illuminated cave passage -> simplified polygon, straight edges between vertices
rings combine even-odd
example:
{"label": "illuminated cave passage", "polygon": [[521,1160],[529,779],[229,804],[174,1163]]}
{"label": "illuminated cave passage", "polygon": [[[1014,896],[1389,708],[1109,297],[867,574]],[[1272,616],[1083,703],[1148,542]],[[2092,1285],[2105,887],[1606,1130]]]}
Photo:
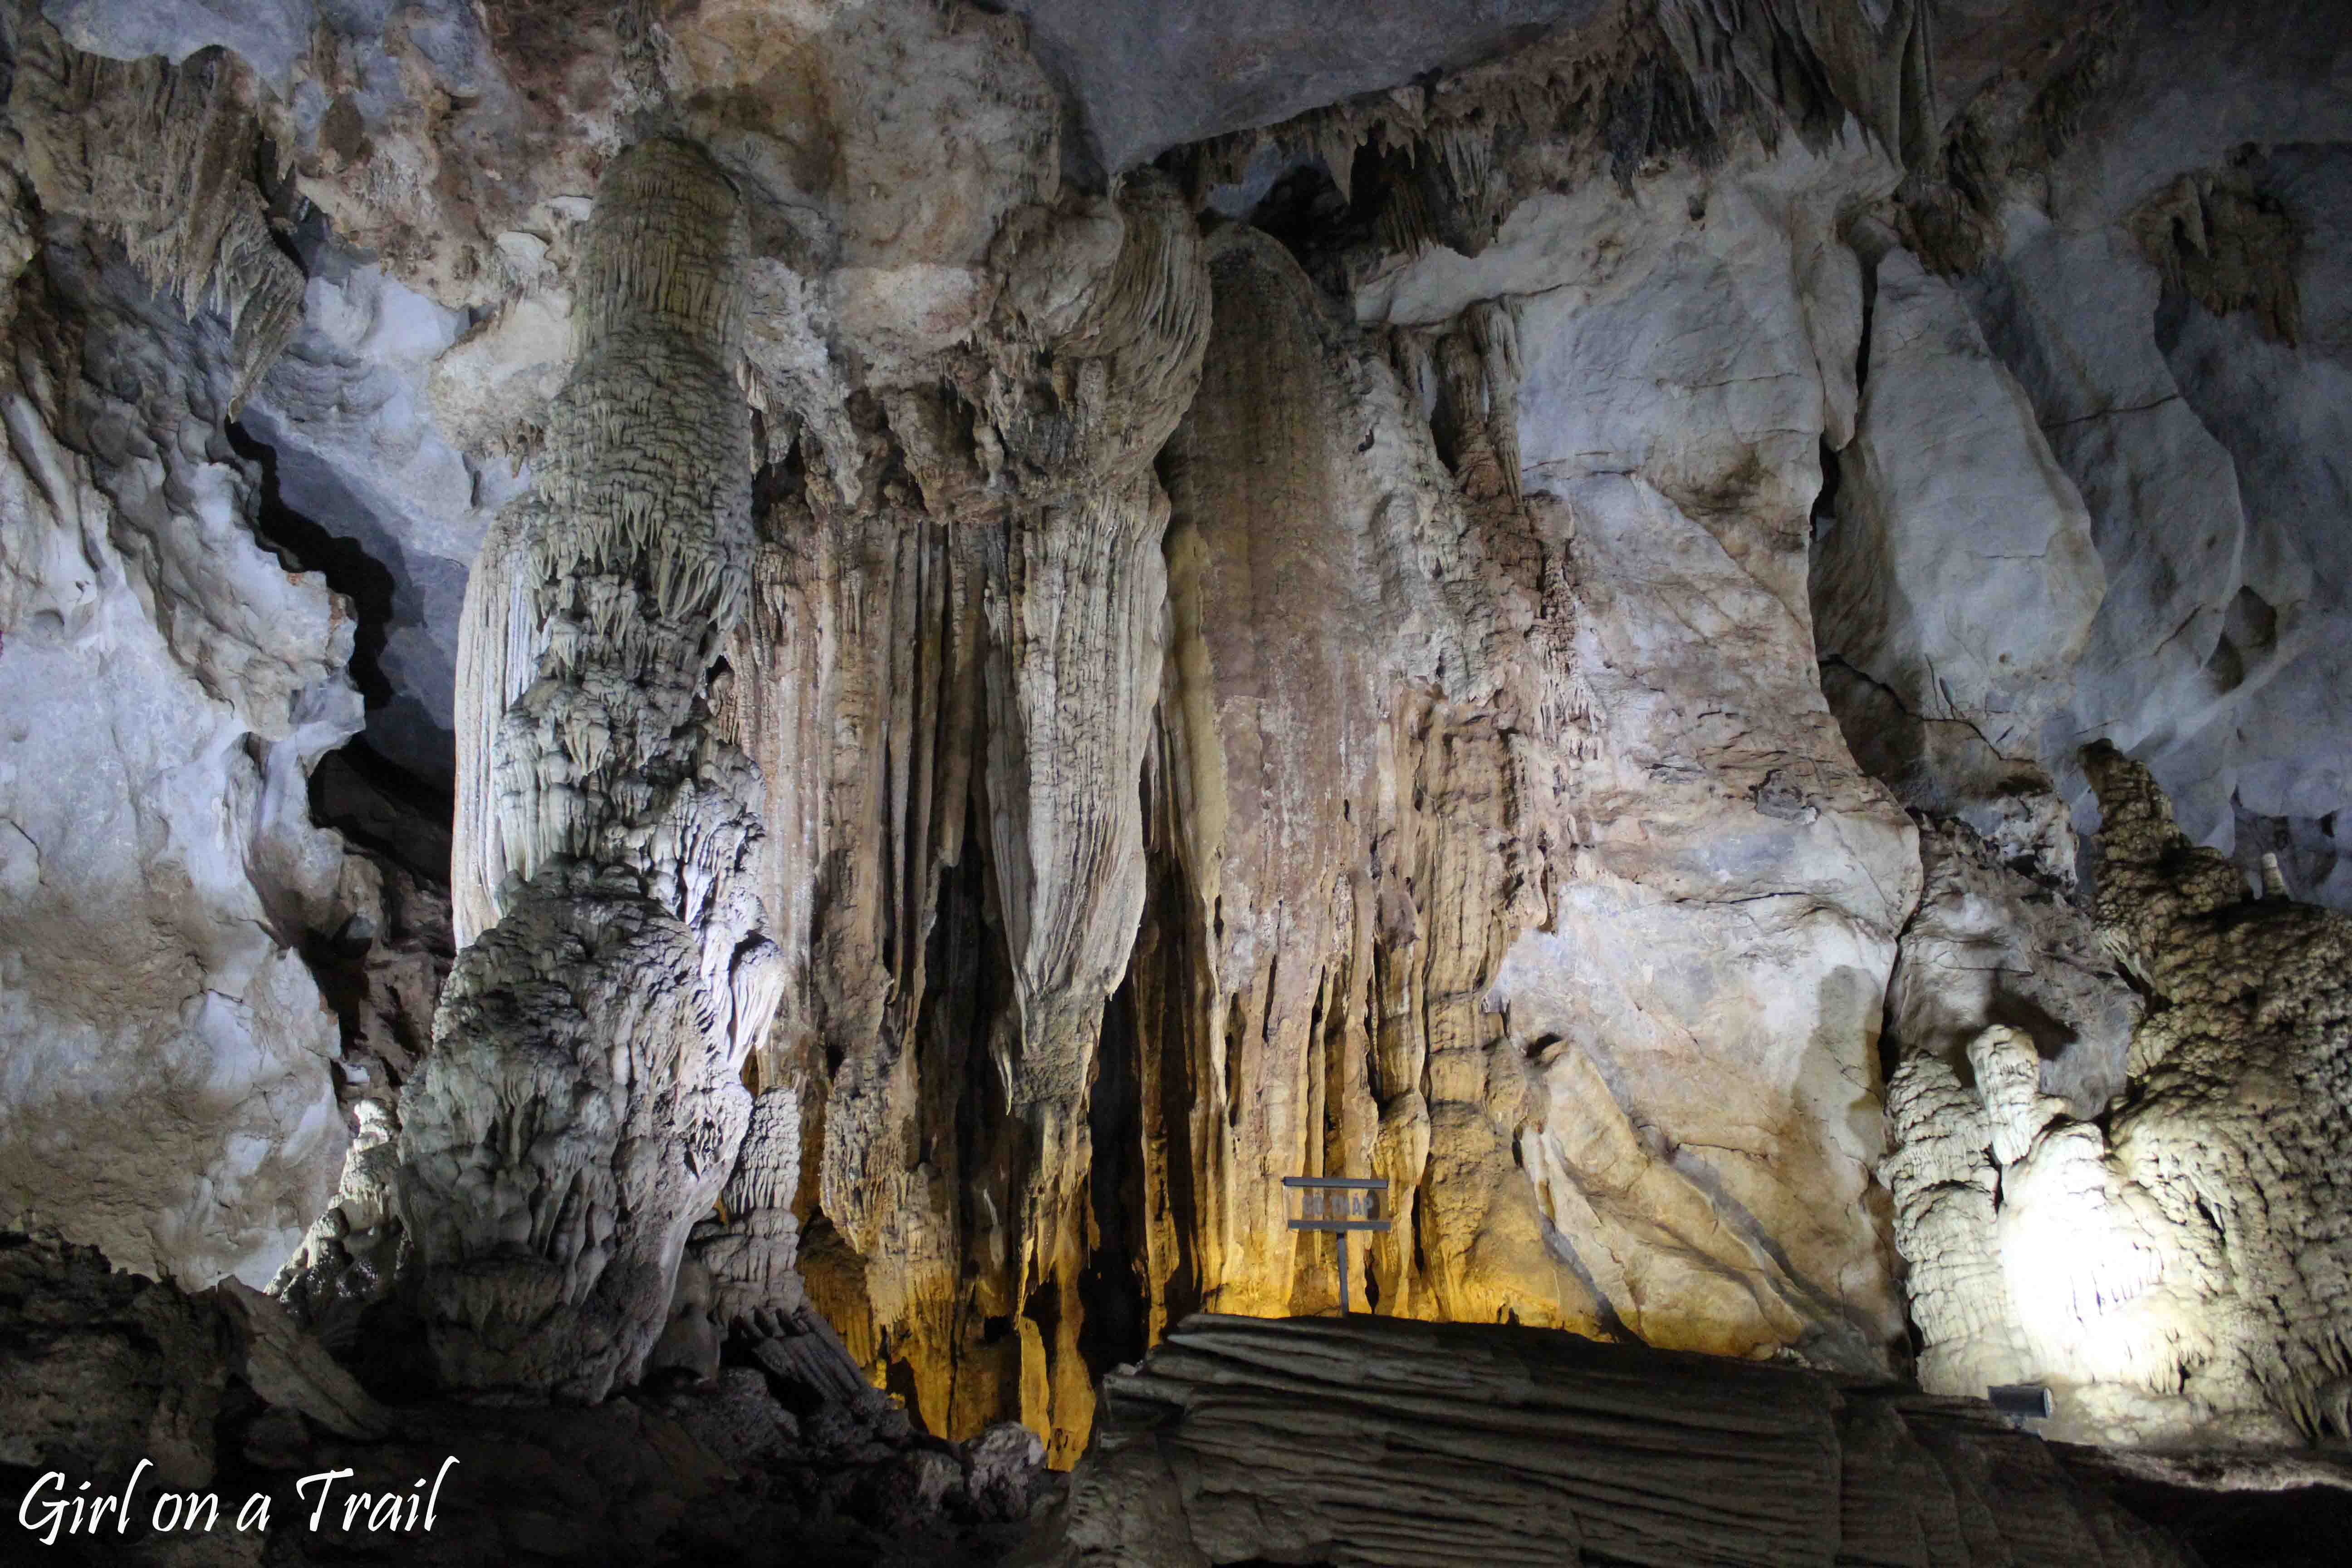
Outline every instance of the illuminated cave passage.
{"label": "illuminated cave passage", "polygon": [[[2352,101],[2330,4],[1529,0],[1364,8],[1315,0],[622,5],[9,0],[0,10],[7,122],[0,540],[0,1475],[281,1498],[227,1561],[366,1561],[365,1527],[304,1531],[294,1481],[340,1466],[383,1494],[457,1459],[447,1521],[415,1560],[1086,1563],[2315,1562],[2352,1494],[2352,1237],[2338,1157],[2351,1117],[2346,796]],[[1287,1177],[1385,1182],[1342,1320],[1331,1237],[1290,1225]]]}

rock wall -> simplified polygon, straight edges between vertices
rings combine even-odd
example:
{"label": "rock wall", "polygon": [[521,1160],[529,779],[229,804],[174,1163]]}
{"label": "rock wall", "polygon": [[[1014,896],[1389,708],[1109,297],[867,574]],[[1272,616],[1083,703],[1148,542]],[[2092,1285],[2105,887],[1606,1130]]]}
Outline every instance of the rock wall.
{"label": "rock wall", "polygon": [[[1235,228],[1216,240],[1218,319],[1201,395],[1170,450],[1172,650],[1155,776],[1165,869],[1138,950],[1133,994],[1145,1115],[1140,1215],[1150,1216],[1145,1300],[1155,1328],[1189,1307],[1281,1313],[1328,1301],[1328,1258],[1283,1228],[1282,1174],[1381,1174],[1391,1180],[1397,1229],[1372,1246],[1369,1289],[1384,1313],[1554,1324],[1738,1353],[1788,1342],[1871,1365],[1896,1318],[1868,1221],[1844,1233],[1806,1216],[1796,1189],[1826,1183],[1860,1195],[1875,1129],[1850,1120],[1842,1071],[1861,1078],[1901,906],[1863,901],[1867,927],[1847,925],[1832,889],[1861,875],[1832,834],[1857,832],[1899,899],[1907,891],[1904,826],[1853,772],[1818,706],[1792,734],[1675,736],[1691,714],[1654,691],[1696,671],[1666,627],[1694,602],[1731,590],[1717,637],[1748,636],[1759,655],[1726,712],[1763,717],[1776,677],[1801,691],[1811,671],[1799,626],[1702,531],[1664,571],[1624,572],[1611,550],[1649,549],[1674,503],[1635,484],[1612,532],[1612,480],[1576,496],[1520,490],[1521,472],[1570,489],[1566,465],[1538,468],[1564,407],[1590,397],[1599,368],[1558,341],[1559,318],[1502,297],[1438,329],[1368,334],[1331,317],[1294,262],[1263,236]],[[1738,976],[1820,966],[1800,1034]],[[1697,894],[1676,838],[1733,859],[1746,880]],[[1680,798],[1657,793],[1666,749],[1683,752]],[[1776,1062],[1767,1032],[1806,1042]],[[1638,825],[1625,819],[1632,788],[1649,791]]]}
{"label": "rock wall", "polygon": [[355,629],[350,609],[318,575],[290,571],[255,537],[260,475],[233,449],[225,423],[290,321],[292,266],[269,249],[256,194],[217,166],[251,151],[251,123],[235,113],[231,60],[121,68],[71,58],[37,26],[16,39],[8,116],[24,152],[7,216],[7,450],[0,470],[0,731],[8,737],[0,769],[0,1047],[9,1062],[0,1100],[0,1211],[100,1244],[119,1265],[201,1286],[228,1275],[266,1285],[331,1190],[347,1140],[328,1065],[341,1054],[337,1025],[299,952],[309,930],[337,924],[342,846],[309,825],[303,780],[311,762],[359,727],[358,698],[344,672]]}
{"label": "rock wall", "polygon": [[[2096,828],[2096,808],[2074,752],[2102,736],[2150,764],[2197,842],[2231,852],[2242,819],[2251,831],[2240,859],[2252,886],[2264,851],[2282,851],[2300,897],[2332,900],[2336,854],[2321,818],[2335,808],[2341,732],[2331,664],[2340,617],[2332,539],[2342,488],[2320,479],[2342,415],[2342,208],[2343,103],[2323,85],[2342,58],[2332,12],[2283,4],[2236,18],[2188,3],[2084,15],[2043,57],[1987,72],[1886,211],[1908,249],[1873,270],[1870,377],[1888,359],[1881,416],[1890,426],[1922,374],[1944,377],[1951,438],[1982,446],[1935,471],[1998,461],[2003,478],[1957,504],[1903,500],[1874,442],[1842,457],[1835,517],[1814,576],[1828,689],[1873,771],[1900,783],[1906,802],[2035,853],[2062,876],[2073,853],[2036,774],[2051,779],[2078,833]],[[1995,493],[2004,496],[2000,521],[1962,522]],[[1953,346],[1923,352],[1917,333],[1932,320]],[[1868,257],[1886,239],[1857,238]]]}
{"label": "rock wall", "polygon": [[[1878,1375],[1904,1361],[1906,1291],[1939,1388],[2071,1367],[2013,1260],[2092,1194],[2107,1231],[2063,1313],[2152,1312],[2149,1226],[2214,1234],[2168,1312],[2245,1300],[2284,1245],[2199,1217],[2120,1141],[2160,1032],[2082,911],[2140,851],[2109,845],[2078,748],[2103,734],[2152,767],[2190,832],[2300,895],[2340,887],[2335,845],[2344,132],[2316,8],[2140,7],[1532,5],[1386,20],[1333,47],[1310,0],[1234,16],[1231,79],[1187,77],[1200,12],[952,6],[279,6],[255,19],[80,0],[7,11],[17,315],[6,701],[23,706],[9,996],[40,1081],[1,1096],[27,1194],[69,1195],[130,1261],[263,1276],[324,1201],[286,1290],[341,1312],[382,1308],[409,1256],[457,1381],[591,1398],[813,1305],[926,1426],[961,1437],[1017,1416],[1066,1464],[1084,1447],[1097,1380],[1196,1310],[1289,1314],[1330,1303],[1328,1256],[1284,1227],[1282,1175],[1386,1175],[1396,1227],[1370,1248],[1366,1294],[1382,1314],[1519,1323]],[[429,1052],[411,1027],[438,977],[399,885],[306,826],[302,775],[362,721],[378,753],[457,792],[449,896],[459,959]],[[2310,1426],[2340,1310],[2326,1298],[2307,1344],[2266,1321],[2078,1369],[2110,1436],[2268,1409]],[[50,1110],[77,1073],[162,1082],[151,1059],[213,1063],[223,1103],[135,1149]],[[105,699],[120,783],[47,792],[93,725],[59,695],[151,643],[153,668]],[[102,997],[83,960],[144,928],[202,939]],[[253,549],[248,518],[350,592],[361,625]],[[305,960],[346,1026],[341,1090],[362,1142],[334,1187],[333,1034]],[[2265,1022],[2229,1019],[2204,1081],[2243,1085]],[[2289,1137],[2266,1111],[2177,1137],[2205,1151]],[[2184,925],[2130,951],[2140,982],[2213,943]],[[2226,960],[2290,989],[2304,950],[2282,938]]]}

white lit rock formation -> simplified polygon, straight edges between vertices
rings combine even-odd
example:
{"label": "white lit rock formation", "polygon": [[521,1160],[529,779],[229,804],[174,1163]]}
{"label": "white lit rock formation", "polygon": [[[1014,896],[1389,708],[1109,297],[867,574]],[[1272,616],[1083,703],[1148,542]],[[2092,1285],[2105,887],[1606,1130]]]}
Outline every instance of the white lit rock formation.
{"label": "white lit rock formation", "polygon": [[232,61],[89,61],[35,20],[18,32],[7,107],[16,173],[0,220],[10,350],[0,375],[0,1225],[58,1225],[126,1267],[201,1287],[229,1274],[264,1287],[332,1192],[347,1140],[329,1071],[338,1031],[301,953],[306,928],[337,923],[342,847],[308,820],[304,774],[359,726],[351,605],[256,539],[263,474],[234,450],[224,424],[294,321],[299,274],[270,244],[259,195],[240,171],[255,152]]}
{"label": "white lit rock formation", "polygon": [[[2127,1071],[2086,1092],[2067,1054],[2099,1050],[2111,1018],[2046,989],[2047,1010],[2031,1005],[2036,987],[2066,986],[2066,953],[2018,953],[2002,979],[2011,1016],[1963,1039],[1925,1031],[1898,1042],[1910,1054],[1889,1087],[1899,1146],[1884,1169],[1896,1204],[1896,1239],[1911,1263],[1913,1311],[1927,1344],[1919,1374],[1930,1391],[1975,1395],[1990,1383],[2042,1382],[2057,1388],[2063,1430],[2180,1443],[2201,1432],[2274,1441],[2344,1429],[2345,1302],[2352,1283],[2337,1155],[2352,1104],[2341,1023],[2349,928],[2343,915],[2279,900],[2251,900],[2236,868],[2183,837],[2147,770],[2109,747],[2085,759],[2104,814],[2098,937],[2149,990],[2151,1008],[2130,1037]],[[1932,965],[1966,949],[1919,945],[1916,923],[1905,963]]]}

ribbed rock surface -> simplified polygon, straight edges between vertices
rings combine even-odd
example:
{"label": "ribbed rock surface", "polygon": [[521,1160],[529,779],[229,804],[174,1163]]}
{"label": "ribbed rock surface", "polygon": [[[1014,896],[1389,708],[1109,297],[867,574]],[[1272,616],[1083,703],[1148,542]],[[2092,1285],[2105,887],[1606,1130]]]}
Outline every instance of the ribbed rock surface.
{"label": "ribbed rock surface", "polygon": [[[1549,1326],[1878,1374],[1904,1361],[1906,1288],[1937,1386],[2074,1370],[2284,1441],[2343,1394],[2327,1184],[2278,1072],[2328,1105],[2326,931],[2270,908],[2221,931],[2168,916],[2131,952],[2143,980],[2187,963],[2126,1083],[2134,1002],[2074,900],[2102,895],[2100,824],[2075,750],[2103,733],[2151,765],[2194,837],[2323,899],[2342,894],[2346,174],[2342,29],[2326,5],[1496,0],[1390,9],[1334,34],[1328,0],[817,5],[19,0],[5,8],[13,350],[0,637],[0,1191],[147,1266],[261,1278],[322,1200],[289,1294],[367,1312],[421,1279],[460,1382],[596,1397],[649,1365],[708,1371],[718,1341],[814,1308],[924,1426],[961,1438],[1017,1416],[1065,1463],[1083,1448],[1097,1378],[1193,1310],[1315,1311],[1330,1300],[1325,1260],[1281,1225],[1281,1175],[1385,1174],[1397,1227],[1368,1250],[1381,1314]],[[303,820],[302,775],[354,726],[347,658],[377,747],[457,784],[452,925],[466,943],[430,1052],[411,1027],[438,975],[407,936],[360,937],[390,897]],[[306,962],[349,1033],[340,1098],[365,1125],[335,1190],[331,1039]],[[347,588],[349,610],[254,549],[254,522]],[[2160,1428],[2118,1405],[2099,1436]]]}
{"label": "ribbed rock surface", "polygon": [[1484,1564],[1687,1563],[1950,1568],[1976,1564],[2187,1564],[2192,1557],[2066,1473],[2042,1445],[1977,1407],[1833,1384],[1805,1372],[1618,1349],[1545,1331],[1334,1319],[1275,1321],[1202,1316],[1181,1324],[1144,1363],[1107,1379],[1102,1423],[1064,1503],[1018,1560],[1028,1564],[1189,1568],[1252,1562],[1317,1562],[1342,1568],[1475,1568]]}
{"label": "ribbed rock surface", "polygon": [[552,413],[540,492],[502,518],[470,585],[464,638],[456,918],[462,949],[442,1000],[432,1056],[404,1100],[396,1203],[418,1251],[436,1362],[450,1385],[559,1393],[591,1402],[637,1373],[667,1317],[689,1228],[719,1197],[751,1110],[740,1073],[775,1011],[782,969],[761,930],[762,843],[753,766],[709,724],[711,686],[727,679],[717,658],[748,596],[751,552],[749,418],[729,374],[740,324],[741,214],[730,185],[701,153],[657,140],[614,162],[583,259],[580,359]]}
{"label": "ribbed rock surface", "polygon": [[825,1221],[808,1268],[810,1289],[864,1361],[895,1369],[933,1426],[964,1434],[1014,1413],[1045,1431],[1065,1462],[1082,1441],[1092,1397],[1077,1290],[1088,1251],[1089,1095],[1103,1006],[1123,973],[1145,888],[1140,779],[1160,658],[1167,503],[1150,464],[1192,394],[1207,334],[1205,275],[1193,219],[1162,181],[1139,177],[1117,198],[1026,209],[996,243],[1008,289],[979,351],[953,360],[954,384],[889,394],[851,446],[811,443],[805,479],[772,498],[735,721],[765,774],[769,819],[786,838],[774,900],[793,956],[773,1055],[781,1071],[822,1059],[815,1198]]}

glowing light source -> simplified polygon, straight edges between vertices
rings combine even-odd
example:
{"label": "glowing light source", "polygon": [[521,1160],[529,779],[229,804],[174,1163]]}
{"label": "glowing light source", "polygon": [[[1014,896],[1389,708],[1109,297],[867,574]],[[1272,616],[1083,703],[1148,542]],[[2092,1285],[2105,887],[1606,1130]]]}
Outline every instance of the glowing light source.
{"label": "glowing light source", "polygon": [[2036,1384],[2003,1384],[1989,1386],[1986,1396],[1996,1410],[2008,1416],[2046,1420],[2053,1414],[2054,1405],[2051,1392],[2047,1386]]}

